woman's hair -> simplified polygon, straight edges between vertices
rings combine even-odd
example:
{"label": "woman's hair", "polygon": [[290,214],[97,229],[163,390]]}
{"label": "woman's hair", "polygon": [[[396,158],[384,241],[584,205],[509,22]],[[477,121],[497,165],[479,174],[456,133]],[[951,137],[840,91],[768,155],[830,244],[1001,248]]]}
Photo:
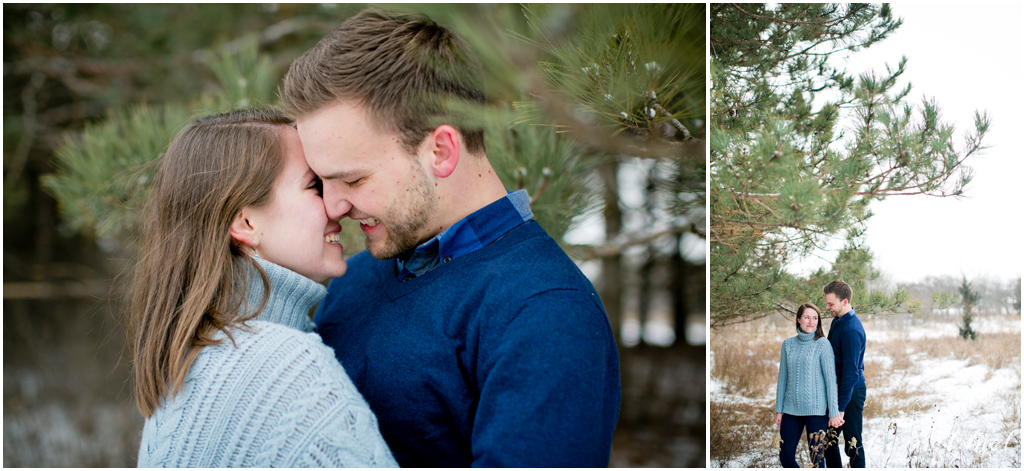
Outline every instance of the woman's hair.
{"label": "woman's hair", "polygon": [[285,108],[290,115],[300,119],[340,100],[351,100],[364,105],[380,129],[398,134],[404,149],[414,154],[418,146],[438,125],[446,122],[458,128],[470,154],[484,153],[483,130],[445,102],[454,98],[476,104],[485,103],[481,65],[469,46],[450,29],[420,15],[400,15],[370,8],[347,19],[291,64],[284,78],[281,93]]}
{"label": "woman's hair", "polygon": [[245,316],[246,265],[251,265],[261,277],[266,289],[257,313],[266,305],[269,280],[258,264],[233,244],[229,229],[235,216],[246,206],[258,207],[271,202],[273,182],[283,165],[285,152],[281,132],[293,122],[280,111],[269,109],[248,109],[199,118],[179,132],[162,156],[143,209],[134,276],[130,283],[130,329],[137,406],[144,417],[149,417],[159,407],[161,397],[171,398],[181,389],[189,369],[202,347],[221,343],[213,337],[219,329],[231,338],[229,328],[238,327],[256,314]]}
{"label": "woman's hair", "polygon": [[821,315],[821,311],[818,307],[811,303],[804,303],[797,308],[796,315],[796,328],[798,333],[803,333],[803,332],[800,326],[800,320],[804,311],[808,309],[812,309],[817,313],[819,317],[815,333],[814,341],[825,336],[823,331]]}

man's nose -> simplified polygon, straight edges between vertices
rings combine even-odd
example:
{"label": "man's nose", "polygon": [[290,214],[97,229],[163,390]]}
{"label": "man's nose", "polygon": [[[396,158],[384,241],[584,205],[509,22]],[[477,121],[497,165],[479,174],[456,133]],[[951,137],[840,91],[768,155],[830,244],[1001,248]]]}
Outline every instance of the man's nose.
{"label": "man's nose", "polygon": [[328,218],[332,220],[339,220],[347,216],[353,205],[349,202],[347,193],[336,184],[325,181],[323,185],[323,201]]}

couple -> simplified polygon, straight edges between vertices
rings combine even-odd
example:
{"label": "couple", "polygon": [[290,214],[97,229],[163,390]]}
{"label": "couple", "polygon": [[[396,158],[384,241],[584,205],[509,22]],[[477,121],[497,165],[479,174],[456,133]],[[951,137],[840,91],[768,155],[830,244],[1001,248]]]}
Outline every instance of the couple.
{"label": "couple", "polygon": [[826,307],[834,318],[826,339],[820,321],[820,310],[809,302],[798,307],[796,315],[797,336],[786,339],[782,346],[777,391],[775,425],[779,427],[781,440],[780,459],[783,467],[798,467],[795,457],[798,442],[806,427],[811,460],[815,467],[841,468],[842,463],[838,447],[838,433],[842,431],[845,443],[845,453],[850,459],[851,467],[865,467],[862,431],[863,408],[866,395],[863,360],[866,340],[864,329],[851,304],[852,290],[847,283],[837,280],[826,285],[823,290]]}
{"label": "couple", "polygon": [[[464,42],[447,29],[423,18],[398,16],[370,10],[348,19],[292,64],[282,87],[287,114],[269,109],[237,111],[198,119],[177,134],[162,159],[146,205],[131,300],[136,401],[146,419],[138,459],[139,467],[332,467],[607,466],[621,396],[617,350],[603,306],[589,281],[533,219],[526,191],[506,192],[484,153],[482,131],[444,123],[453,116],[439,107],[447,97],[483,102],[479,65]],[[338,237],[343,216],[360,221],[368,250],[345,261]],[[308,312],[320,304],[312,321]]]}

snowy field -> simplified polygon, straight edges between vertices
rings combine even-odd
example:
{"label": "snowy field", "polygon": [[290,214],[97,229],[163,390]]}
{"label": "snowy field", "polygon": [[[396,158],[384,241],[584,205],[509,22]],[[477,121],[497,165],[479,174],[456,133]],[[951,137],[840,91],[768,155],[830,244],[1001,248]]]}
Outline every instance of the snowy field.
{"label": "snowy field", "polygon": [[[957,467],[1020,468],[1021,432],[1020,419],[1021,319],[1020,315],[978,315],[972,325],[978,336],[973,342],[958,337],[958,317],[934,316],[926,318],[862,316],[868,341],[865,357],[865,376],[868,385],[863,436],[867,467]],[[711,467],[778,467],[774,413],[779,350],[784,339],[795,334],[795,325],[777,315],[777,319],[763,320],[711,331],[711,437]],[[798,462],[809,464],[805,436],[798,449]],[[826,332],[831,320],[825,319]]]}

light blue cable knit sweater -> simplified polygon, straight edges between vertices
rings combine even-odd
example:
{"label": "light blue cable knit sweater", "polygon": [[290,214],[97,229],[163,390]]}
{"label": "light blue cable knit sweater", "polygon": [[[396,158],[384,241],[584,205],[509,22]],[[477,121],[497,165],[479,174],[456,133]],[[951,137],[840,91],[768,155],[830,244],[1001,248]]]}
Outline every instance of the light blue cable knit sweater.
{"label": "light blue cable knit sweater", "polygon": [[[227,339],[219,345],[204,347],[189,371],[182,389],[173,399],[162,401],[162,405],[145,423],[138,458],[138,467],[398,467],[379,431],[377,419],[334,355],[333,350],[323,344],[306,313],[327,294],[323,286],[294,272],[264,260],[258,260],[271,281],[271,293],[266,309],[248,323],[252,331],[233,330],[234,343],[219,331],[218,338]],[[261,278],[253,273],[246,296],[252,309],[259,306],[263,290]]]}
{"label": "light blue cable knit sweater", "polygon": [[839,416],[837,402],[837,384],[834,355],[828,339],[824,337],[814,341],[814,333],[799,332],[797,336],[789,338],[783,342],[777,388],[776,411],[795,416],[821,416],[827,413],[830,418]]}

